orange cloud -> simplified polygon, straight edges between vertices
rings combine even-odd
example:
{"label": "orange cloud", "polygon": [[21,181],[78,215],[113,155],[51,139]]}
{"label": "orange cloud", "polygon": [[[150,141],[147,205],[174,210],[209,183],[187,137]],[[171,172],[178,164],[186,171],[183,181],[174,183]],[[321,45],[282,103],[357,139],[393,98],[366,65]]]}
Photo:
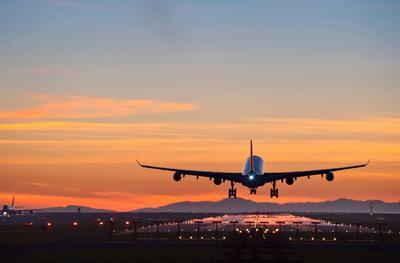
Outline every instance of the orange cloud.
{"label": "orange cloud", "polygon": [[120,116],[129,116],[143,114],[180,112],[185,111],[192,111],[196,106],[192,103],[164,102],[153,100],[119,99],[114,99],[95,97],[86,97],[78,96],[58,98],[50,95],[46,96],[43,95],[37,96],[36,95],[32,97],[37,100],[44,100],[45,102],[39,105],[34,106],[14,111],[6,111],[0,112],[0,118],[13,119],[52,119],[75,118],[94,118]]}
{"label": "orange cloud", "polygon": [[385,161],[396,162],[400,160],[400,118],[375,119],[349,120],[289,119],[277,119],[214,123],[206,122],[127,123],[44,121],[13,123],[0,123],[0,148],[3,153],[0,163],[51,163],[80,162],[103,163],[129,162],[137,158],[168,163],[174,162],[178,163],[185,162],[196,163],[237,162],[247,157],[248,151],[248,140],[251,136],[255,141],[256,152],[270,162],[292,161],[297,162],[323,161],[342,162],[359,162],[371,158],[375,161]]}

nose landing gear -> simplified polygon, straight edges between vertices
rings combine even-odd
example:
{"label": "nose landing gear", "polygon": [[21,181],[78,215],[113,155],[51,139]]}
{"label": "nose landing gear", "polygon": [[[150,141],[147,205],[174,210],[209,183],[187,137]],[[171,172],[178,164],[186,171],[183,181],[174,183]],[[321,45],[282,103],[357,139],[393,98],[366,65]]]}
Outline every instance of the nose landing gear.
{"label": "nose landing gear", "polygon": [[237,194],[237,192],[235,188],[234,187],[234,183],[235,182],[231,181],[231,187],[228,191],[228,198],[232,198],[230,197],[236,198],[237,196],[236,192]]}
{"label": "nose landing gear", "polygon": [[251,190],[250,188],[250,194],[253,195],[253,194],[256,195],[256,188],[252,188]]}
{"label": "nose landing gear", "polygon": [[278,189],[276,189],[276,181],[275,181],[272,183],[273,187],[270,191],[270,197],[272,198],[274,197],[278,198],[279,192],[278,194]]}

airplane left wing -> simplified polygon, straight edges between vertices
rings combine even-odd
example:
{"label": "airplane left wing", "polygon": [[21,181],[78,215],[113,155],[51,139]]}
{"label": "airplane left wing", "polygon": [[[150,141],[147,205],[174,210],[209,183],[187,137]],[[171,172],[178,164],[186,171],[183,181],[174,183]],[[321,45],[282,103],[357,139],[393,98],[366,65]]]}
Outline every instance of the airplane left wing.
{"label": "airplane left wing", "polygon": [[276,172],[264,173],[265,182],[267,183],[288,178],[294,178],[306,176],[319,175],[324,175],[331,174],[336,171],[351,169],[359,168],[364,167],[368,165],[370,161],[367,162],[367,163],[349,166],[324,169],[314,170],[301,171],[283,172]]}
{"label": "airplane left wing", "polygon": [[183,176],[188,175],[201,177],[216,178],[224,180],[227,180],[240,183],[241,182],[243,177],[241,173],[221,172],[204,171],[194,170],[179,169],[173,168],[162,167],[146,165],[142,164],[138,161],[137,162],[141,167],[151,169],[170,171],[174,172],[176,174]]}

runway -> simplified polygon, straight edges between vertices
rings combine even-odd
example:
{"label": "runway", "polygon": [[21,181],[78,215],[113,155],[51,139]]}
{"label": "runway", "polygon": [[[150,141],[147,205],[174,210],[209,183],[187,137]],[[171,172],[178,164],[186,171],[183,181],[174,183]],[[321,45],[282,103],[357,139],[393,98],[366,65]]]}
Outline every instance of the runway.
{"label": "runway", "polygon": [[[225,232],[236,230],[237,231],[245,231],[254,228],[262,228],[273,233],[281,231],[284,232],[293,232],[297,230],[304,232],[315,232],[316,227],[318,232],[335,232],[335,224],[328,221],[317,220],[302,216],[298,216],[288,213],[281,213],[279,214],[227,214],[222,216],[188,220],[180,223],[180,227],[177,222],[155,225],[143,226],[138,229],[138,232],[156,232],[158,227],[158,232],[176,232],[179,226],[181,232],[195,232],[199,226],[200,232],[215,231],[218,226],[218,231]],[[352,225],[336,224],[336,231],[343,232],[356,232],[357,225]],[[360,233],[373,233],[377,231],[373,228],[370,228],[359,225],[358,229]]]}

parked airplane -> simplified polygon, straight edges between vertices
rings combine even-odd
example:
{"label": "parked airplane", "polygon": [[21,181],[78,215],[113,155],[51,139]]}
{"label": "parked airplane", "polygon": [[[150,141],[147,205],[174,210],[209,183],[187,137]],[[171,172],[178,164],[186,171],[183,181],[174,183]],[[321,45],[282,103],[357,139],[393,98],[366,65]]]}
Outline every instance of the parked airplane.
{"label": "parked airplane", "polygon": [[240,183],[250,189],[250,194],[256,194],[256,188],[262,186],[268,183],[272,183],[272,188],[270,191],[270,197],[278,197],[278,190],[276,187],[276,182],[279,181],[283,182],[285,180],[288,185],[292,185],[297,179],[299,177],[307,176],[309,180],[311,175],[318,175],[325,176],[327,181],[333,181],[334,177],[333,172],[342,170],[358,168],[367,166],[369,162],[362,164],[350,166],[332,168],[315,170],[284,172],[264,172],[264,162],[262,158],[253,154],[253,148],[252,141],[250,141],[250,155],[247,159],[242,173],[222,172],[201,171],[170,168],[146,165],[142,164],[137,161],[140,166],[144,168],[172,171],[174,172],[173,178],[175,181],[179,181],[186,175],[196,176],[197,178],[202,177],[207,177],[211,180],[213,179],[215,184],[219,185],[227,180],[231,182],[231,186],[228,192],[228,198],[232,197],[236,198],[237,194],[236,188],[234,187],[235,183]]}
{"label": "parked airplane", "polygon": [[14,195],[12,201],[12,202],[10,206],[6,205],[3,206],[1,213],[2,216],[11,216],[19,214],[27,213],[32,214],[35,212],[33,211],[40,211],[40,209],[18,209],[18,207],[14,207],[15,199]]}

